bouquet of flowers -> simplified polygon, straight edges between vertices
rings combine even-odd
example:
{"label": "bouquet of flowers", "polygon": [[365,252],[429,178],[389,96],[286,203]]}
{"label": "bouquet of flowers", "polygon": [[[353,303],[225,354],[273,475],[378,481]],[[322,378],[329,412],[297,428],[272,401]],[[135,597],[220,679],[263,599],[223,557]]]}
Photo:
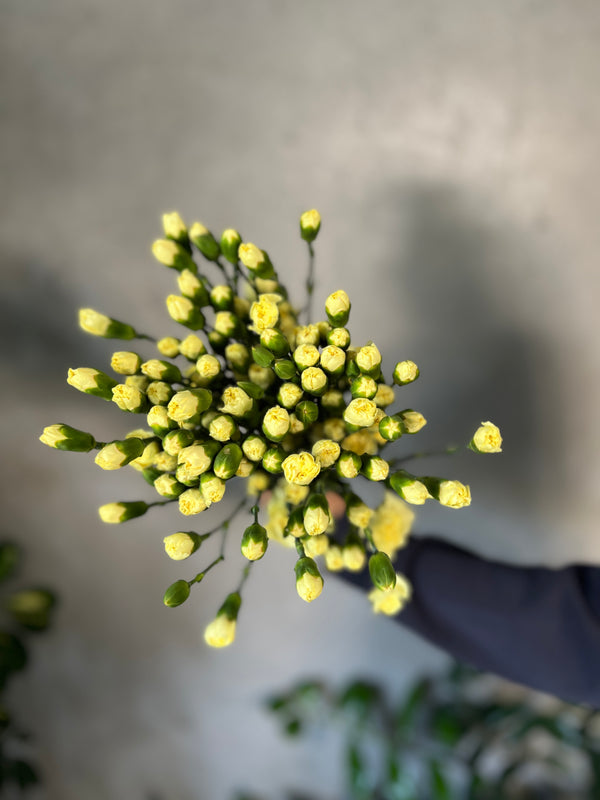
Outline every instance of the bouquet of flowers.
{"label": "bouquet of flowers", "polygon": [[[205,642],[217,648],[233,642],[243,585],[252,564],[264,557],[271,539],[297,550],[295,572],[297,593],[307,603],[317,599],[323,588],[321,569],[360,571],[368,566],[374,588],[369,596],[376,613],[397,614],[412,594],[408,581],[394,570],[393,557],[406,541],[414,517],[410,505],[422,505],[430,498],[454,510],[471,504],[470,488],[457,480],[410,474],[391,456],[392,443],[421,431],[427,420],[411,407],[391,411],[406,386],[420,377],[417,365],[409,359],[397,362],[386,381],[380,351],[372,341],[355,347],[348,326],[351,302],[343,288],[329,294],[317,321],[313,321],[314,243],[322,222],[317,210],[309,210],[300,216],[300,233],[308,248],[307,302],[302,310],[294,304],[266,251],[243,239],[237,230],[227,228],[218,241],[204,225],[195,222],[189,229],[176,212],[163,215],[164,237],[153,243],[152,251],[157,261],[175,271],[179,292],[166,297],[167,313],[185,330],[181,338],[167,336],[158,340],[91,308],[79,311],[80,327],[94,336],[153,344],[157,351],[147,360],[134,349],[113,352],[110,365],[118,380],[95,367],[69,369],[67,382],[80,391],[112,402],[125,412],[145,416],[146,426],[134,429],[122,440],[100,442],[91,434],[60,423],[45,428],[40,441],[54,448],[79,452],[96,451],[95,463],[109,471],[131,465],[160,496],[160,501],[115,501],[99,507],[100,519],[111,524],[127,522],[157,505],[176,504],[182,516],[206,519],[208,508],[221,502],[227,489],[244,480],[247,487],[230,517],[210,529],[174,532],[163,539],[167,555],[177,561],[188,559],[221,531],[219,554],[190,579],[179,579],[166,589],[163,602],[172,608],[187,601],[192,587],[224,559],[224,540],[236,516],[248,514],[247,524],[239,523],[241,553],[246,561],[239,586],[229,594],[205,631]],[[479,453],[500,453],[502,440],[498,428],[488,420],[477,429],[468,447]],[[372,509],[358,494],[361,479],[381,483],[385,488],[382,504]],[[333,501],[347,518],[345,539],[337,540]],[[199,254],[206,262],[201,272],[195,259]]]}

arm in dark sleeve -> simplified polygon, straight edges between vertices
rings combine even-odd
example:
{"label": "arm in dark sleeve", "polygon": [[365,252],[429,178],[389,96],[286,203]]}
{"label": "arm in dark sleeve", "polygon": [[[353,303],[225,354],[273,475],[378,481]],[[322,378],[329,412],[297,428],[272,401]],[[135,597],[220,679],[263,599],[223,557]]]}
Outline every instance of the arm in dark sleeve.
{"label": "arm in dark sleeve", "polygon": [[[413,538],[399,554],[395,566],[412,584],[414,594],[396,620],[461,661],[573,702],[600,707],[600,567],[574,565],[559,569],[512,566],[484,559],[452,544],[433,538]],[[342,573],[347,580],[365,588],[371,588],[368,571],[358,574]]]}

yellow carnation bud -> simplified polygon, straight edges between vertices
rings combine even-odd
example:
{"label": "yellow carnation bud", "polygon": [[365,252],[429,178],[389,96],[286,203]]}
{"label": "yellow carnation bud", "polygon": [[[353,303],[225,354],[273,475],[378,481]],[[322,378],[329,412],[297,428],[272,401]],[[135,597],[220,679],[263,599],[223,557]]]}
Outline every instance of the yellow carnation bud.
{"label": "yellow carnation bud", "polygon": [[491,422],[487,421],[482,423],[475,433],[470,443],[469,447],[476,452],[483,453],[497,453],[502,452],[502,437],[499,428]]}
{"label": "yellow carnation bud", "polygon": [[362,347],[357,351],[355,361],[360,371],[372,377],[376,377],[379,374],[382,358],[377,346],[372,343]]}
{"label": "yellow carnation bud", "polygon": [[337,327],[345,326],[348,320],[351,305],[350,300],[347,294],[344,290],[337,290],[328,296],[325,305],[326,312],[329,320],[332,326]]}
{"label": "yellow carnation bud", "polygon": [[325,564],[328,570],[333,572],[337,572],[342,570],[344,566],[344,562],[342,549],[339,545],[331,544],[325,553]]}
{"label": "yellow carnation bud", "polygon": [[397,416],[401,418],[405,433],[412,434],[416,433],[422,429],[427,423],[427,421],[421,413],[411,409],[407,409],[400,412]]}
{"label": "yellow carnation bud", "polygon": [[203,341],[195,334],[189,334],[186,338],[182,340],[179,346],[179,352],[185,357],[191,361],[196,361],[200,355],[206,353],[206,347]]}
{"label": "yellow carnation bud", "polygon": [[341,449],[338,443],[329,439],[323,439],[316,442],[312,448],[312,454],[322,469],[325,469],[332,466],[336,462],[340,455]]}
{"label": "yellow carnation bud", "polygon": [[183,492],[179,497],[179,511],[184,515],[194,515],[202,512],[208,507],[199,489],[192,488]]}
{"label": "yellow carnation bud", "polygon": [[420,373],[419,369],[413,361],[406,360],[397,363],[394,370],[393,377],[394,382],[399,385],[404,385],[412,382],[418,378]]}
{"label": "yellow carnation bud", "polygon": [[201,537],[196,534],[181,532],[177,532],[164,538],[164,542],[166,554],[173,560],[185,560],[197,550],[201,542]]}
{"label": "yellow carnation bud", "polygon": [[309,243],[313,242],[316,238],[320,229],[321,223],[321,217],[319,213],[316,209],[311,209],[301,214],[300,221],[300,230],[302,239],[303,239]]}
{"label": "yellow carnation bud", "polygon": [[323,587],[323,579],[314,560],[311,558],[305,557],[298,560],[295,566],[296,580],[296,587],[298,595],[307,602],[311,602],[321,594]]}
{"label": "yellow carnation bud", "polygon": [[301,378],[301,384],[304,391],[314,395],[318,395],[323,394],[328,385],[328,381],[326,373],[318,367],[310,367],[302,371]]}
{"label": "yellow carnation bud", "polygon": [[313,558],[323,555],[327,552],[329,545],[329,537],[324,533],[311,536],[306,536],[303,540],[303,544],[306,555]]}
{"label": "yellow carnation bud", "polygon": [[374,401],[360,397],[352,400],[346,408],[343,415],[344,419],[348,424],[360,427],[368,427],[374,424],[377,413],[377,407]]}
{"label": "yellow carnation bud", "polygon": [[220,409],[223,413],[230,414],[235,417],[243,417],[251,411],[253,406],[253,401],[241,388],[233,386],[225,389],[222,395],[222,404]]}
{"label": "yellow carnation bud", "polygon": [[259,300],[251,305],[249,314],[255,331],[261,333],[276,326],[279,318],[279,311],[276,302],[271,298],[272,296],[263,294],[259,296]]}
{"label": "yellow carnation bud", "polygon": [[396,572],[396,582],[393,589],[386,591],[375,588],[369,593],[368,597],[375,613],[382,613],[389,616],[393,616],[399,612],[410,598],[412,593],[412,587],[406,578],[400,574]]}
{"label": "yellow carnation bud", "polygon": [[303,452],[290,455],[283,461],[282,466],[285,478],[288,483],[304,485],[308,485],[316,478],[320,471],[320,466],[311,454],[307,452]]}

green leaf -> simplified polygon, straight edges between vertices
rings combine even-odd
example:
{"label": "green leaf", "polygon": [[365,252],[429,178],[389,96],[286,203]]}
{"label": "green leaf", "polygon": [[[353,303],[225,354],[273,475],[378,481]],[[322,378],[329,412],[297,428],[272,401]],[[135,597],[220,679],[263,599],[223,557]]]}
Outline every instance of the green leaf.
{"label": "green leaf", "polygon": [[265,394],[264,389],[257,384],[250,381],[238,381],[237,384],[239,388],[240,388],[250,397],[257,400],[262,398]]}
{"label": "green leaf", "polygon": [[399,709],[396,716],[396,728],[399,733],[405,735],[413,731],[416,726],[416,722],[419,711],[425,706],[431,695],[433,685],[431,679],[425,678],[415,684],[411,691],[408,694],[403,704]]}
{"label": "green leaf", "polygon": [[7,542],[0,545],[0,581],[4,580],[14,574],[15,569],[19,560],[20,552],[18,546],[13,543]]}
{"label": "green leaf", "polygon": [[260,366],[265,368],[270,366],[274,359],[274,354],[265,347],[261,345],[252,347],[252,357],[255,363]]}
{"label": "green leaf", "polygon": [[10,673],[18,671],[24,668],[27,662],[27,654],[24,646],[16,636],[2,632],[0,632],[0,687],[2,687]]}
{"label": "green leaf", "polygon": [[417,787],[413,778],[407,772],[402,762],[396,754],[391,753],[387,759],[385,780],[382,787],[382,796],[383,800],[418,800]]}
{"label": "green leaf", "polygon": [[450,786],[443,773],[439,762],[435,760],[431,760],[429,764],[431,793],[432,800],[452,800],[452,795]]}
{"label": "green leaf", "polygon": [[466,731],[467,726],[461,720],[455,707],[451,706],[442,706],[434,711],[432,722],[433,731],[438,740],[449,746],[453,746],[459,741]]}
{"label": "green leaf", "polygon": [[338,700],[338,706],[345,711],[351,711],[358,714],[359,717],[364,718],[370,714],[379,704],[382,698],[382,694],[380,689],[377,685],[364,681],[359,680],[352,683],[342,692]]}
{"label": "green leaf", "polygon": [[287,736],[294,737],[299,735],[302,731],[302,721],[298,718],[292,718],[285,724],[284,731]]}
{"label": "green leaf", "polygon": [[356,744],[350,744],[346,753],[346,757],[348,784],[351,791],[351,797],[355,800],[369,800],[372,796],[370,785],[363,755]]}
{"label": "green leaf", "polygon": [[39,776],[33,767],[28,763],[19,759],[17,759],[7,764],[10,777],[21,789],[25,790],[39,782]]}

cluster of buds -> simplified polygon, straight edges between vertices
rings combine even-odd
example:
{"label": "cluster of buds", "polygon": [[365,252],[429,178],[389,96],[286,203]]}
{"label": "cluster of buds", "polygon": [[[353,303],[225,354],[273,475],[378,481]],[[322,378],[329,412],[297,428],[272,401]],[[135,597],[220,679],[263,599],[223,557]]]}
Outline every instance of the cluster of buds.
{"label": "cluster of buds", "polygon": [[[311,322],[313,243],[320,229],[320,215],[313,209],[300,216],[300,231],[309,248],[308,313],[303,323],[267,253],[230,228],[218,239],[199,222],[188,228],[176,212],[163,216],[164,236],[151,247],[156,260],[175,271],[178,293],[167,296],[167,312],[184,330],[180,338],[169,336],[157,340],[90,308],[80,311],[80,325],[86,332],[103,337],[154,343],[156,351],[148,359],[135,350],[114,351],[110,365],[117,378],[87,366],[69,370],[67,381],[72,387],[114,403],[120,410],[145,417],[145,423],[120,440],[100,443],[90,434],[60,423],[45,428],[40,441],[55,448],[83,452],[96,451],[95,462],[103,469],[134,468],[155,489],[161,500],[109,502],[98,510],[104,523],[121,523],[144,514],[153,506],[174,503],[184,517],[196,517],[222,501],[226,491],[242,478],[247,484],[234,513],[211,530],[173,532],[163,540],[168,557],[181,562],[195,554],[206,539],[222,531],[220,554],[191,580],[179,579],[167,589],[163,602],[172,608],[188,600],[192,586],[224,558],[224,541],[233,519],[244,508],[254,517],[248,526],[241,525],[240,548],[246,562],[240,587],[230,593],[204,634],[208,645],[219,647],[232,643],[241,602],[241,589],[251,564],[263,557],[272,538],[296,550],[295,574],[298,596],[311,603],[323,590],[322,569],[359,571],[368,567],[374,587],[370,597],[375,611],[395,615],[410,597],[410,583],[395,572],[392,559],[408,538],[414,514],[410,507],[432,499],[454,510],[471,504],[470,488],[456,480],[408,473],[389,452],[394,442],[418,433],[427,422],[422,414],[410,408],[391,409],[420,374],[413,360],[398,361],[386,382],[380,352],[373,341],[354,347],[348,327],[351,303],[344,289],[335,290],[325,300],[323,318]],[[478,452],[500,452],[501,438],[497,426],[484,421],[467,446]],[[385,488],[380,506],[371,509],[358,494],[363,481],[380,483]],[[195,263],[198,253],[218,276],[210,278]],[[258,519],[266,509],[264,525]]]}

